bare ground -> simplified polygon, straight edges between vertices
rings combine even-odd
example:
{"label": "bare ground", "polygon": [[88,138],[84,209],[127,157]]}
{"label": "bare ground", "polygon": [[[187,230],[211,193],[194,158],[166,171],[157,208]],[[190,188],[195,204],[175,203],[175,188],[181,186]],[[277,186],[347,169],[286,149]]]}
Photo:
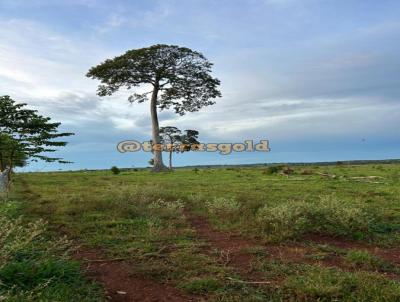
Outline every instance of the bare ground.
{"label": "bare ground", "polygon": [[107,260],[99,251],[90,249],[76,251],[74,258],[84,263],[83,266],[88,277],[103,284],[108,298],[112,301],[121,302],[171,302],[197,301],[192,297],[185,296],[182,292],[175,288],[165,284],[161,284],[151,280],[135,275],[133,269],[132,264],[122,261]]}
{"label": "bare ground", "polygon": [[[279,245],[266,245],[261,242],[228,232],[220,231],[213,228],[206,218],[194,214],[186,208],[184,214],[189,223],[196,233],[198,238],[208,243],[207,245],[202,245],[200,252],[217,258],[220,263],[230,267],[246,282],[257,284],[270,283],[278,283],[282,280],[264,280],[262,272],[255,270],[252,264],[255,259],[254,249],[262,249],[265,253],[267,259],[285,262],[316,264],[329,267],[336,267],[349,271],[354,270],[347,266],[339,255],[330,254],[322,259],[315,259],[310,257],[318,251],[305,243],[327,244],[342,249],[358,249],[367,250],[376,255],[397,265],[400,265],[400,249],[396,248],[386,249],[364,243],[350,241],[319,235],[307,235],[301,243],[287,243]],[[101,251],[90,249],[82,249],[75,253],[74,258],[83,262],[85,271],[89,277],[103,284],[111,301],[141,301],[145,302],[184,301],[198,301],[198,297],[188,296],[173,286],[159,283],[142,277],[134,273],[134,265],[125,261],[113,261],[113,259],[106,259]],[[392,279],[399,279],[397,275],[381,274]]]}
{"label": "bare ground", "polygon": [[[255,257],[251,250],[255,248],[262,248],[269,260],[277,260],[288,263],[302,263],[315,264],[327,267],[337,267],[346,271],[353,271],[355,270],[344,262],[341,256],[334,254],[330,254],[320,259],[312,258],[319,250],[310,246],[305,243],[310,242],[320,244],[328,244],[345,250],[354,249],[366,250],[396,265],[400,264],[400,248],[383,248],[358,242],[344,240],[327,236],[315,235],[307,236],[302,243],[293,242],[276,245],[266,245],[261,242],[243,237],[239,235],[217,230],[213,228],[206,218],[196,215],[185,209],[184,213],[192,227],[196,232],[199,238],[208,242],[210,246],[202,248],[204,253],[210,254],[213,249],[219,250],[221,256],[219,260],[229,265],[243,278],[248,281],[262,280],[262,273],[254,270],[252,264]],[[391,279],[399,279],[399,275],[388,273],[382,273],[382,275]],[[273,283],[279,280],[268,280]]]}

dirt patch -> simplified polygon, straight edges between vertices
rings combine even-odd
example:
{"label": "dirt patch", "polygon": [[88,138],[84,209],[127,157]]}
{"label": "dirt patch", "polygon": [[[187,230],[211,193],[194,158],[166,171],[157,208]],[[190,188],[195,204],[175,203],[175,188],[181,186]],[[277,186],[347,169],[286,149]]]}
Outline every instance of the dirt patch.
{"label": "dirt patch", "polygon": [[[202,252],[211,255],[213,250],[219,251],[220,255],[218,260],[223,263],[232,267],[242,277],[248,281],[255,281],[262,280],[263,276],[262,272],[256,271],[252,264],[258,252],[262,252],[268,260],[278,260],[283,262],[314,263],[318,262],[308,256],[313,255],[314,249],[294,243],[278,245],[265,245],[259,241],[247,238],[243,238],[243,236],[214,229],[205,217],[198,216],[185,209],[184,213],[189,222],[196,232],[199,238],[207,241],[209,245],[202,248]],[[339,263],[336,258],[332,257],[332,259],[327,259],[332,266]],[[274,282],[274,280],[269,281]]]}
{"label": "dirt patch", "polygon": [[303,237],[304,241],[310,241],[314,243],[321,244],[325,244],[333,246],[342,249],[346,250],[351,249],[366,250],[373,254],[382,258],[397,265],[400,265],[400,247],[390,248],[385,248],[381,247],[371,244],[337,238],[326,235],[316,234],[310,234]]}
{"label": "dirt patch", "polygon": [[261,279],[261,274],[253,270],[251,266],[252,258],[252,254],[245,250],[255,246],[257,244],[249,240],[245,239],[240,236],[225,232],[214,230],[205,218],[203,217],[192,214],[189,210],[185,209],[184,213],[189,222],[196,232],[199,238],[208,241],[211,246],[203,246],[201,251],[207,254],[213,254],[213,249],[216,249],[220,252],[219,261],[231,266],[243,277],[249,280]]}
{"label": "dirt patch", "polygon": [[[218,250],[220,254],[219,261],[224,263],[235,269],[237,273],[248,281],[263,280],[263,273],[254,270],[252,263],[258,251],[264,254],[266,260],[277,260],[288,263],[304,263],[329,267],[336,267],[346,271],[355,271],[355,269],[346,264],[341,256],[334,253],[319,256],[320,252],[318,248],[307,246],[306,241],[322,244],[328,244],[344,250],[349,249],[356,249],[367,250],[376,255],[396,265],[400,264],[400,249],[395,248],[391,249],[386,249],[364,243],[343,240],[326,236],[314,234],[306,236],[303,243],[292,242],[276,245],[264,245],[260,242],[235,234],[214,229],[205,217],[195,215],[186,209],[184,213],[191,225],[196,231],[199,238],[207,241],[210,245],[203,247],[202,253],[213,254],[212,250]],[[385,276],[392,279],[399,279],[399,276],[391,273],[381,272]],[[279,282],[278,280],[268,280],[272,283]]]}
{"label": "dirt patch", "polygon": [[135,275],[131,264],[121,261],[115,261],[111,260],[101,261],[105,258],[103,254],[96,250],[87,249],[89,250],[78,250],[73,256],[73,258],[82,262],[87,276],[92,279],[103,284],[106,291],[107,295],[111,301],[124,302],[166,302],[175,301],[179,302],[196,301],[195,298],[186,296],[176,288],[165,284],[161,284],[145,278]]}

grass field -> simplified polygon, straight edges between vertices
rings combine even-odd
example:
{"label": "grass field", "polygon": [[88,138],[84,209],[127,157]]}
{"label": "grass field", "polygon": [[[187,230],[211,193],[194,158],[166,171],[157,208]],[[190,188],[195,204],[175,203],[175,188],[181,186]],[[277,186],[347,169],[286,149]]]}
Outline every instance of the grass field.
{"label": "grass field", "polygon": [[[190,169],[178,170],[172,173],[151,173],[145,170],[124,172],[115,176],[109,171],[87,172],[28,173],[16,175],[11,200],[0,205],[1,224],[10,226],[11,232],[2,231],[0,239],[7,243],[0,250],[0,300],[17,301],[101,301],[109,296],[114,301],[128,301],[130,295],[147,295],[139,290],[132,293],[130,288],[116,288],[108,278],[118,269],[120,278],[134,278],[132,282],[145,282],[156,299],[157,291],[169,294],[168,301],[400,301],[400,165],[368,165],[297,166],[291,176],[270,173],[266,168]],[[94,272],[90,273],[88,262],[93,264]],[[100,279],[102,269],[107,271]],[[15,246],[16,237],[21,243]]]}

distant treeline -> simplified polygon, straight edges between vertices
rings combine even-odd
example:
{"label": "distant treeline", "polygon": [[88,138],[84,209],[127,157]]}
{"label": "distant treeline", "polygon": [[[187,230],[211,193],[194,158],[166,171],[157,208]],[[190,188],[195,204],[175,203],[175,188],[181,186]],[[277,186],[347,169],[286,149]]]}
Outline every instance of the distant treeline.
{"label": "distant treeline", "polygon": [[[174,169],[196,169],[194,168],[203,169],[216,169],[244,167],[262,167],[278,165],[282,166],[321,166],[344,165],[356,165],[379,164],[400,164],[400,159],[386,159],[384,160],[355,160],[341,161],[319,162],[288,162],[266,163],[245,164],[227,165],[190,165],[177,167]],[[51,172],[88,172],[105,171],[110,169],[82,169],[80,170],[58,171],[48,171]],[[152,167],[133,167],[131,168],[119,168],[120,171],[135,171],[144,170]]]}
{"label": "distant treeline", "polygon": [[319,166],[342,165],[355,165],[378,164],[400,164],[400,159],[386,159],[384,160],[355,160],[341,161],[319,162],[288,162],[266,163],[245,164],[227,165],[202,165],[186,166],[176,167],[181,169],[190,168],[218,168],[241,167],[260,167],[277,165],[300,166]]}

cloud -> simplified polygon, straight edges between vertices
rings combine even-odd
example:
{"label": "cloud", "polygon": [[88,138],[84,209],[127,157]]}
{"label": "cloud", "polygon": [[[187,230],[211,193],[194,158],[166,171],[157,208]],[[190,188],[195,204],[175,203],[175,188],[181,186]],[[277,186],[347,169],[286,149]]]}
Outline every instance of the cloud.
{"label": "cloud", "polygon": [[124,28],[137,29],[142,28],[158,28],[163,25],[169,17],[173,14],[173,10],[167,1],[155,1],[155,5],[149,9],[140,10],[129,8],[123,5],[118,6],[106,15],[106,20],[101,24],[94,27],[99,34],[105,34],[123,27]]}
{"label": "cloud", "polygon": [[[265,137],[288,144],[298,138],[334,140],[338,137],[387,136],[398,140],[400,96],[400,64],[398,59],[400,26],[395,2],[390,3],[391,9],[365,2],[361,8],[352,2],[275,0],[233,2],[229,1],[123,1],[87,0],[53,1],[48,0],[12,1],[1,1],[0,24],[0,89],[59,121],[67,128],[76,129],[80,140],[85,140],[85,150],[94,147],[97,139],[103,147],[111,145],[115,137],[130,139],[134,136],[149,137],[151,128],[148,103],[131,105],[127,102],[128,92],[122,91],[110,97],[101,98],[96,95],[97,81],[85,78],[86,71],[93,65],[131,49],[155,43],[180,44],[202,52],[215,63],[214,74],[221,80],[223,97],[215,105],[181,117],[170,111],[160,112],[160,124],[177,126],[183,129],[198,129],[202,140],[213,141]],[[357,19],[351,12],[359,13]]]}
{"label": "cloud", "polygon": [[86,47],[87,43],[72,40],[60,34],[53,32],[40,24],[35,22],[19,19],[0,20],[0,77],[12,87],[16,85],[15,93],[19,96],[47,97],[56,95],[61,91],[76,90],[88,87],[87,82],[85,82],[84,75],[87,67],[85,62],[98,56],[94,52],[88,51],[82,52]]}

